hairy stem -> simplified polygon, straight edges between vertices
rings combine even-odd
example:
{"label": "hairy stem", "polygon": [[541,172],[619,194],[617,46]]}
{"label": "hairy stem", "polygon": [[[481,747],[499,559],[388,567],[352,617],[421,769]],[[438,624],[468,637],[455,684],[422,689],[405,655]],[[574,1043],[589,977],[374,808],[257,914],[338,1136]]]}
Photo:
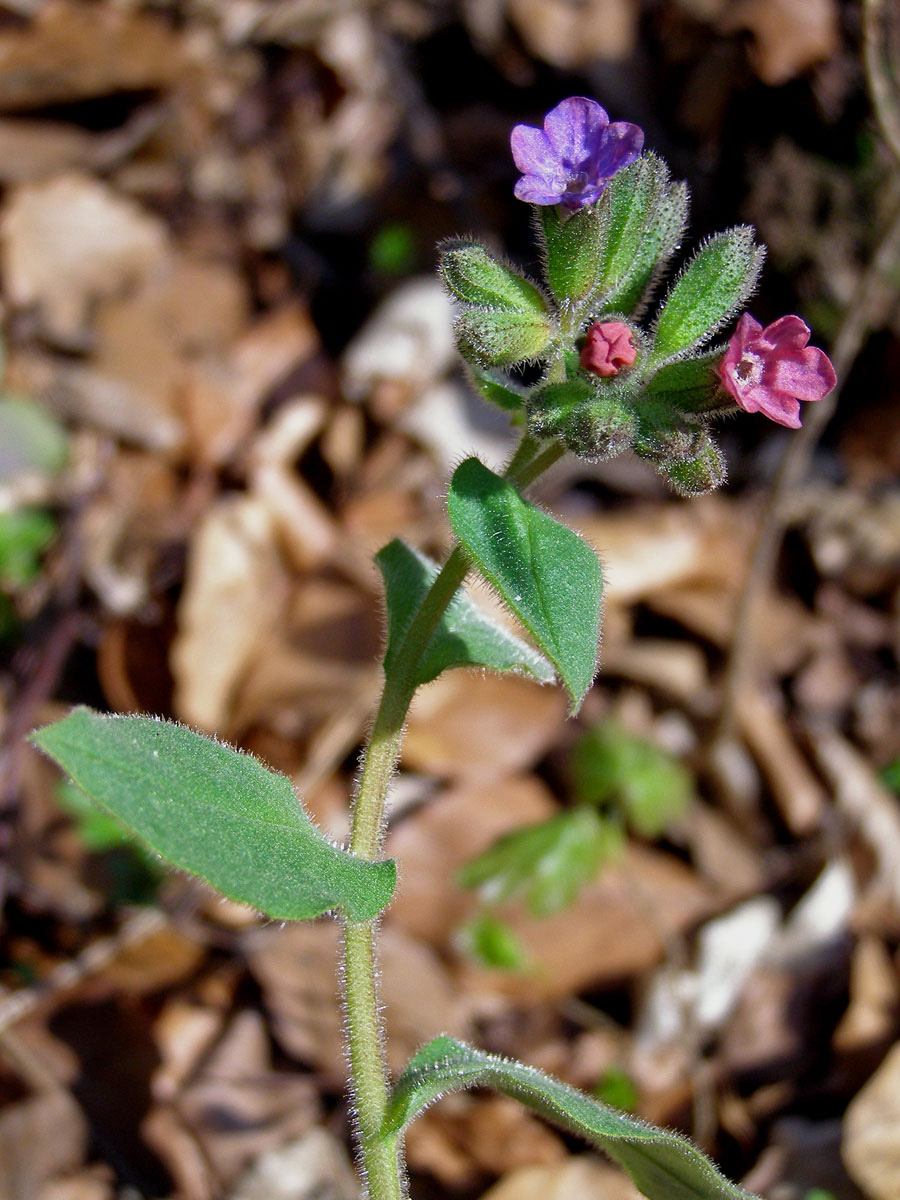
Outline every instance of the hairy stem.
{"label": "hairy stem", "polygon": [[[407,1194],[397,1138],[384,1138],[382,1131],[388,1098],[388,1079],[378,999],[376,952],[378,920],[358,923],[346,921],[344,933],[344,978],[348,1045],[362,1163],[370,1200],[402,1200]],[[472,565],[466,551],[457,543],[430,588],[401,643],[385,686],[363,759],[354,803],[350,851],[370,861],[378,857],[385,825],[385,808],[390,782],[397,759],[419,660],[442,616]],[[545,448],[525,434],[504,474],[515,486],[526,486],[563,453],[561,445]]]}

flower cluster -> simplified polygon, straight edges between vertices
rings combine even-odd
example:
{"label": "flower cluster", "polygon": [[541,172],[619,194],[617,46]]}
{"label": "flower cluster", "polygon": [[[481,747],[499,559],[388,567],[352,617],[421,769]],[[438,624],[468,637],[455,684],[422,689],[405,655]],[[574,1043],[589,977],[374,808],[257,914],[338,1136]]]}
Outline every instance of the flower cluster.
{"label": "flower cluster", "polygon": [[[715,419],[731,411],[759,412],[783,426],[799,428],[801,402],[819,401],[836,387],[835,372],[825,352],[809,345],[810,330],[798,316],[785,316],[764,327],[743,308],[756,286],[765,253],[750,227],[738,226],[707,240],[690,259],[648,319],[643,319],[659,281],[680,248],[687,217],[688,194],[657,155],[643,151],[644,133],[630,122],[612,122],[596,100],[571,96],[548,112],[541,128],[520,124],[511,131],[511,153],[520,172],[514,195],[535,205],[545,274],[543,286],[529,280],[473,242],[448,242],[440,264],[445,284],[462,307],[456,326],[458,347],[472,367],[474,383],[487,399],[515,410],[535,437],[561,440],[571,451],[589,459],[608,457],[629,447],[654,465],[681,494],[693,494],[718,486],[725,477],[724,459],[711,431]],[[526,390],[502,372],[528,362],[544,366],[540,382]],[[738,319],[729,341],[712,344],[719,331]]]}

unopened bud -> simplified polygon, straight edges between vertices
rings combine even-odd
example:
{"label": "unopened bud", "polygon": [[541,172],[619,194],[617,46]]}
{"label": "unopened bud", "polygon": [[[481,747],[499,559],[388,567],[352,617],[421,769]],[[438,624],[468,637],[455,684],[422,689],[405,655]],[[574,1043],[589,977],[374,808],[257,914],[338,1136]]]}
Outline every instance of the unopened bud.
{"label": "unopened bud", "polygon": [[665,473],[678,494],[686,497],[699,495],[713,490],[724,484],[726,477],[725,460],[719,447],[706,432],[700,435],[699,443],[692,456],[681,459],[672,459],[664,465]]}
{"label": "unopened bud", "polygon": [[552,437],[561,441],[575,454],[592,462],[612,457],[629,447],[636,430],[635,414],[628,400],[615,393],[597,390],[582,378],[564,383],[547,385],[533,400],[529,408],[529,431],[536,437]]}
{"label": "unopened bud", "polygon": [[632,366],[636,360],[637,352],[629,326],[622,321],[612,320],[594,323],[588,330],[584,346],[581,351],[580,362],[583,368],[603,378],[609,378],[617,375],[622,368]]}

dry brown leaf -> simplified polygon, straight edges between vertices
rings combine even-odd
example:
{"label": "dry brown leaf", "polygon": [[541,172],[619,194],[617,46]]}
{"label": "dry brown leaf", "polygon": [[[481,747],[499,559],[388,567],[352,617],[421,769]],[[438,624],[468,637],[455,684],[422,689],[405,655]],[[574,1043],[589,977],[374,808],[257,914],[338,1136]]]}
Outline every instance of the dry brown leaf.
{"label": "dry brown leaf", "polygon": [[184,437],[184,398],[189,356],[214,354],[225,349],[238,334],[245,320],[247,299],[239,277],[224,266],[179,258],[144,283],[135,294],[109,299],[98,306],[95,327],[96,350],[91,368],[103,377],[129,388],[133,399],[121,417],[127,422],[134,410],[154,409],[180,427],[179,447]]}
{"label": "dry brown leaf", "polygon": [[176,1109],[167,1107],[154,1107],[141,1123],[140,1131],[142,1140],[165,1162],[173,1177],[178,1196],[186,1200],[208,1200],[220,1192],[218,1182],[202,1148],[191,1130],[185,1125]]}
{"label": "dry brown leaf", "polygon": [[474,895],[457,886],[455,875],[465,862],[487,849],[498,837],[521,826],[546,819],[559,809],[546,788],[534,776],[518,775],[483,784],[462,785],[434,798],[404,820],[388,835],[384,853],[400,863],[398,888],[391,905],[390,920],[412,935],[431,943],[446,946],[453,933],[478,904]]}
{"label": "dry brown leaf", "polygon": [[836,0],[738,0],[725,8],[720,24],[723,31],[750,30],[755,40],[754,66],[762,81],[771,86],[781,86],[816,64],[836,53],[841,45]]}
{"label": "dry brown leaf", "polygon": [[483,1194],[481,1200],[571,1200],[574,1196],[581,1200],[641,1200],[641,1195],[624,1173],[592,1157],[578,1156],[552,1165],[525,1167],[513,1172]]}
{"label": "dry brown leaf", "polygon": [[895,1200],[900,1193],[900,1044],[896,1044],[891,1050],[878,1069],[850,1104],[844,1120],[841,1153],[849,1174],[870,1200]]}
{"label": "dry brown leaf", "polygon": [[65,346],[84,346],[89,305],[98,299],[116,295],[161,265],[167,252],[167,234],[162,222],[93,177],[73,172],[48,181],[19,187],[7,198],[0,221],[3,269],[7,299],[13,306],[39,306],[46,335]]}
{"label": "dry brown leaf", "polygon": [[222,1012],[211,1006],[197,1004],[177,997],[167,1002],[154,1027],[154,1039],[160,1052],[161,1064],[154,1074],[152,1085],[153,1094],[159,1102],[168,1102],[174,1098],[221,1033],[225,1019]]}
{"label": "dry brown leaf", "polygon": [[111,1200],[115,1195],[114,1181],[112,1171],[104,1165],[98,1165],[73,1175],[67,1176],[51,1181],[39,1192],[39,1200]]}
{"label": "dry brown leaf", "polygon": [[53,1090],[10,1104],[0,1111],[0,1200],[35,1200],[47,1184],[57,1176],[81,1166],[87,1151],[89,1131],[87,1121],[80,1107],[67,1091]]}
{"label": "dry brown leaf", "polygon": [[[533,964],[532,971],[519,975],[463,968],[463,974],[473,992],[496,991],[529,1002],[558,999],[598,981],[634,974],[659,960],[663,937],[707,915],[713,907],[712,892],[689,870],[672,857],[634,845],[621,863],[603,868],[597,880],[583,890],[573,907],[551,917],[534,918],[518,904],[504,905],[497,913],[511,926]],[[459,887],[454,878],[460,866],[510,829],[551,816],[557,809],[545,787],[532,777],[525,776],[461,784],[412,814],[388,835],[387,850],[401,865],[399,885],[389,920],[449,951],[457,928],[477,906],[477,898]]]}
{"label": "dry brown leaf", "polygon": [[22,28],[5,29],[0,35],[0,110],[27,109],[117,92],[159,87],[174,79],[184,68],[184,41],[163,20],[117,4],[95,6],[61,0],[40,4],[34,21]]}
{"label": "dry brown leaf", "polygon": [[819,767],[833,790],[835,806],[844,818],[857,829],[875,857],[876,868],[867,882],[872,890],[892,899],[895,904],[900,900],[900,819],[896,798],[879,779],[872,766],[848,740],[825,726],[816,725],[809,730],[809,739]]}
{"label": "dry brown leaf", "polygon": [[775,966],[760,966],[752,973],[743,986],[735,1011],[723,1030],[721,1048],[722,1059],[733,1072],[762,1072],[762,1081],[770,1082],[785,1075],[785,1064],[798,1065],[802,1057],[802,1036],[791,1013],[791,1003],[795,987],[789,970]]}
{"label": "dry brown leaf", "polygon": [[227,1193],[226,1200],[361,1200],[361,1187],[353,1171],[345,1148],[332,1133],[323,1128],[315,1128],[296,1140],[264,1153],[241,1177]]}
{"label": "dry brown leaf", "polygon": [[520,905],[503,905],[496,912],[511,927],[533,967],[529,973],[518,974],[469,970],[464,973],[470,985],[483,993],[488,987],[523,1002],[555,1001],[600,983],[636,975],[660,961],[668,938],[689,928],[715,910],[717,904],[709,887],[673,856],[633,844],[618,863],[604,867],[595,881],[583,889],[575,903],[562,913],[535,919]]}
{"label": "dry brown leaf", "polygon": [[618,675],[637,683],[647,685],[696,709],[708,709],[712,699],[705,655],[695,643],[658,638],[639,638],[620,644],[605,638],[600,664],[604,675]]}
{"label": "dry brown leaf", "polygon": [[581,4],[573,4],[566,0],[508,0],[509,17],[531,52],[558,68],[571,69],[586,65],[595,59],[616,61],[628,57],[633,51],[637,31],[638,5],[631,0],[589,0]]}
{"label": "dry brown leaf", "polygon": [[450,1187],[463,1187],[471,1184],[484,1174],[501,1174],[528,1166],[555,1163],[565,1155],[559,1138],[518,1103],[505,1097],[476,1098],[465,1095],[454,1095],[442,1104],[428,1111],[411,1126],[407,1135],[407,1159],[413,1169],[431,1173]]}
{"label": "dry brown leaf", "polygon": [[124,941],[117,952],[101,970],[97,972],[85,986],[94,998],[108,994],[143,995],[156,992],[183,980],[195,970],[204,955],[204,948],[167,923],[140,939]]}
{"label": "dry brown leaf", "polygon": [[7,186],[33,182],[75,167],[87,165],[94,146],[94,138],[86,132],[71,125],[43,120],[0,119],[0,181]]}
{"label": "dry brown leaf", "polygon": [[618,605],[631,604],[673,587],[686,580],[701,577],[710,567],[703,521],[692,505],[690,516],[683,505],[656,506],[633,512],[593,516],[579,522],[581,532],[588,542],[596,548],[604,567],[604,584],[607,603]]}
{"label": "dry brown leaf", "polygon": [[403,760],[408,767],[441,776],[474,782],[500,778],[518,769],[534,764],[556,739],[565,714],[565,699],[560,689],[540,686],[515,676],[479,675],[461,670],[449,673],[418,693],[411,709]]}
{"label": "dry brown leaf", "polygon": [[679,822],[675,831],[677,838],[689,846],[692,860],[703,877],[715,885],[724,905],[745,898],[763,890],[767,878],[762,854],[746,832],[717,809],[696,798]]}
{"label": "dry brown leaf", "polygon": [[234,722],[240,728],[263,724],[287,737],[304,737],[324,722],[339,720],[342,713],[367,711],[353,719],[363,725],[377,702],[377,689],[373,684],[379,672],[374,660],[381,644],[381,619],[370,598],[357,588],[316,576],[305,579],[294,591],[276,627],[249,663],[234,708]]}
{"label": "dry brown leaf", "polygon": [[17,354],[10,364],[10,374],[16,388],[27,394],[41,398],[51,410],[82,425],[107,433],[132,445],[149,449],[167,457],[176,455],[184,441],[184,424],[181,414],[160,405],[135,388],[125,379],[117,379],[101,373],[91,365],[62,356],[56,357],[31,351]]}
{"label": "dry brown leaf", "polygon": [[806,835],[819,826],[826,804],[825,792],[798,749],[784,718],[769,695],[751,686],[745,686],[739,698],[737,712],[741,732],[768,779],[775,800],[788,828],[798,836]]}
{"label": "dry brown leaf", "polygon": [[269,393],[291,370],[311,357],[318,347],[317,333],[305,309],[298,304],[291,303],[261,318],[234,343],[225,356],[205,355],[193,364],[188,374],[185,398],[186,418],[195,456],[202,465],[215,466],[229,460],[252,429]]}
{"label": "dry brown leaf", "polygon": [[170,661],[175,682],[174,708],[178,716],[190,723],[213,731],[228,732],[236,687],[260,647],[269,639],[286,599],[287,579],[275,541],[274,524],[264,503],[249,496],[224,497],[205,516],[191,541],[185,586],[178,608],[178,631],[171,647]]}
{"label": "dry brown leaf", "polygon": [[[344,1083],[344,1065],[337,971],[340,932],[336,921],[326,920],[293,924],[281,929],[268,928],[250,931],[242,940],[251,969],[262,986],[276,1037],[290,1054],[317,1067],[338,1084]],[[415,1050],[441,1030],[465,1037],[467,1029],[466,1005],[441,962],[426,946],[386,923],[380,939],[380,967],[390,1066],[399,1073]]]}
{"label": "dry brown leaf", "polygon": [[882,939],[870,934],[861,936],[854,949],[851,964],[850,989],[850,1003],[835,1032],[833,1041],[836,1051],[851,1053],[868,1044],[876,1043],[889,1036],[895,1030],[897,1005],[900,998],[900,985],[894,965]]}
{"label": "dry brown leaf", "polygon": [[269,1035],[261,1014],[248,1009],[234,1016],[222,1040],[205,1060],[198,1076],[190,1083],[178,1099],[177,1110],[202,1147],[221,1185],[229,1183],[258,1156],[297,1138],[321,1117],[318,1090],[314,1080],[297,1073],[275,1072],[271,1066]]}
{"label": "dry brown leaf", "polygon": [[453,312],[450,300],[438,280],[430,277],[412,279],[398,287],[378,308],[349,345],[344,357],[345,392],[351,399],[364,400],[381,380],[399,380],[410,384],[410,395],[442,376],[454,363],[456,355],[452,326]]}

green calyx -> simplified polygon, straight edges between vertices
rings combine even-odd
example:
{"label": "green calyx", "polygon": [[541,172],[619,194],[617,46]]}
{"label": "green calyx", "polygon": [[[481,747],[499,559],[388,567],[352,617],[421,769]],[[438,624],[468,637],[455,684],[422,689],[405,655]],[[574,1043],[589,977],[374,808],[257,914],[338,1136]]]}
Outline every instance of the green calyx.
{"label": "green calyx", "polygon": [[[680,245],[689,209],[687,187],[672,179],[666,163],[647,152],[613,177],[598,202],[569,213],[556,206],[535,209],[545,284],[543,290],[473,241],[457,241],[444,246],[439,270],[449,291],[462,307],[455,325],[458,348],[470,366],[474,385],[485,398],[503,408],[535,438],[555,440],[586,461],[601,461],[629,449],[653,464],[679,494],[693,495],[721,485],[726,475],[721,453],[708,431],[713,421],[736,410],[716,370],[727,347],[709,345],[716,333],[738,315],[756,285],[764,254],[749,226],[739,226],[706,240],[687,262],[648,321],[637,322]],[[545,364],[544,380],[527,389],[503,371],[529,362]],[[629,361],[597,326],[627,324],[636,357]]]}
{"label": "green calyx", "polygon": [[622,389],[611,386],[595,385],[583,376],[564,383],[547,385],[534,396],[529,408],[529,430],[533,436],[560,440],[575,454],[590,461],[597,461],[613,457],[630,446],[637,429],[633,408]]}

